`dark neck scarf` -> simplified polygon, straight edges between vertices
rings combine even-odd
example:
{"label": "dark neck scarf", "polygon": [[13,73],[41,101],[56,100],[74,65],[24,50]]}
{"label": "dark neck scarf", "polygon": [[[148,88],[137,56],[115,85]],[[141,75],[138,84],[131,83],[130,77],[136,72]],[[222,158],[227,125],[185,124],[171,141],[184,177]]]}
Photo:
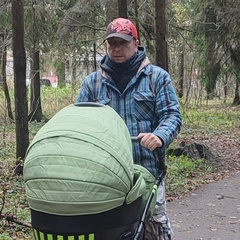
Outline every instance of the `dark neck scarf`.
{"label": "dark neck scarf", "polygon": [[137,72],[143,60],[146,56],[146,52],[144,47],[139,47],[139,49],[131,58],[126,61],[122,63],[117,63],[110,59],[107,53],[102,59],[100,67],[112,78],[120,92],[123,92],[129,82],[132,78]]}

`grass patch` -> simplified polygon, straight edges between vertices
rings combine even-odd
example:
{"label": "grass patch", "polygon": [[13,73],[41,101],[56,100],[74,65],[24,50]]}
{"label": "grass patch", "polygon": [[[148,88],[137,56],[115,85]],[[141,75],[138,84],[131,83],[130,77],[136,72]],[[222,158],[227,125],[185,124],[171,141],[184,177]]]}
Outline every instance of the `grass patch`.
{"label": "grass patch", "polygon": [[208,163],[207,163],[202,159],[190,159],[187,157],[182,155],[178,157],[174,156],[168,156],[167,165],[167,173],[166,190],[166,194],[170,197],[176,197],[181,194],[189,191],[194,189],[197,186],[202,183],[202,175],[207,174],[213,172],[213,166]]}
{"label": "grass patch", "polygon": [[225,132],[235,127],[239,126],[240,113],[236,108],[232,107],[229,105],[225,106],[225,105],[219,103],[219,105],[195,107],[189,108],[191,109],[186,109],[182,108],[182,113],[184,121],[184,129],[190,129],[195,130],[193,129],[198,129],[202,131],[221,131]]}
{"label": "grass patch", "polygon": [[0,232],[0,239],[4,240],[17,239],[19,240],[24,239],[33,239],[32,234],[32,230],[29,228],[20,224],[17,224],[11,220],[16,220],[20,222],[26,223],[30,223],[30,213],[28,204],[26,200],[24,186],[22,176],[18,176],[14,175],[15,161],[13,158],[9,158],[2,161],[0,161],[0,203],[1,209]]}

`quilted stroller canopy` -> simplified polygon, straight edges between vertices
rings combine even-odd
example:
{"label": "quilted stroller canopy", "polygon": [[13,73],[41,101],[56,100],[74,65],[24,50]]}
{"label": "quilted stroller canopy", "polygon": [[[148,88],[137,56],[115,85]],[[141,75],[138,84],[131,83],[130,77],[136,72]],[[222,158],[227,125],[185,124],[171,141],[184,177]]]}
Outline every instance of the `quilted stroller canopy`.
{"label": "quilted stroller canopy", "polygon": [[132,155],[132,145],[130,136],[127,128],[124,122],[118,114],[111,108],[107,106],[96,107],[88,106],[78,106],[70,105],[60,111],[39,130],[28,148],[24,165],[24,177],[26,193],[29,204],[32,209],[42,212],[60,215],[79,215],[100,213],[120,206],[124,203],[130,203],[142,195],[146,188],[143,180],[140,176],[136,183],[134,183],[134,167]]}

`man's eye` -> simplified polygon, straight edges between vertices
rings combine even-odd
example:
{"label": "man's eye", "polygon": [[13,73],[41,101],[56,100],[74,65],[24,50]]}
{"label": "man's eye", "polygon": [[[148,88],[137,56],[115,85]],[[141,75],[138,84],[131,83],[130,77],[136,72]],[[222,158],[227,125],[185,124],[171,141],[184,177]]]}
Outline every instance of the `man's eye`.
{"label": "man's eye", "polygon": [[112,46],[117,44],[115,43],[117,42],[112,41],[108,43]]}
{"label": "man's eye", "polygon": [[119,43],[123,45],[128,43],[129,42],[124,40]]}

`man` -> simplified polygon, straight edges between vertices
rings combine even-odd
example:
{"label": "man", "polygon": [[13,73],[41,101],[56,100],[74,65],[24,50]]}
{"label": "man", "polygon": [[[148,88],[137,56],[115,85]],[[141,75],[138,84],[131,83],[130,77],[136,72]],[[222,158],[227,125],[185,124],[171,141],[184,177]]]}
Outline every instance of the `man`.
{"label": "man", "polygon": [[[134,162],[143,166],[149,170],[154,175],[156,175],[157,169],[152,151],[158,148],[162,149],[160,158],[165,158],[165,152],[170,143],[175,139],[181,128],[181,118],[178,100],[173,86],[169,74],[159,67],[152,65],[147,58],[145,47],[139,46],[138,33],[136,27],[129,19],[117,18],[107,26],[105,39],[107,52],[101,61],[100,70],[92,73],[84,80],[77,98],[77,102],[98,102],[105,105],[108,105],[115,109],[125,122],[131,135],[139,137],[139,143],[133,143]],[[164,183],[159,188],[157,194],[157,202],[152,222],[154,222],[153,233],[149,229],[147,234],[154,234],[156,237],[146,239],[172,239],[172,230],[166,213]]]}

